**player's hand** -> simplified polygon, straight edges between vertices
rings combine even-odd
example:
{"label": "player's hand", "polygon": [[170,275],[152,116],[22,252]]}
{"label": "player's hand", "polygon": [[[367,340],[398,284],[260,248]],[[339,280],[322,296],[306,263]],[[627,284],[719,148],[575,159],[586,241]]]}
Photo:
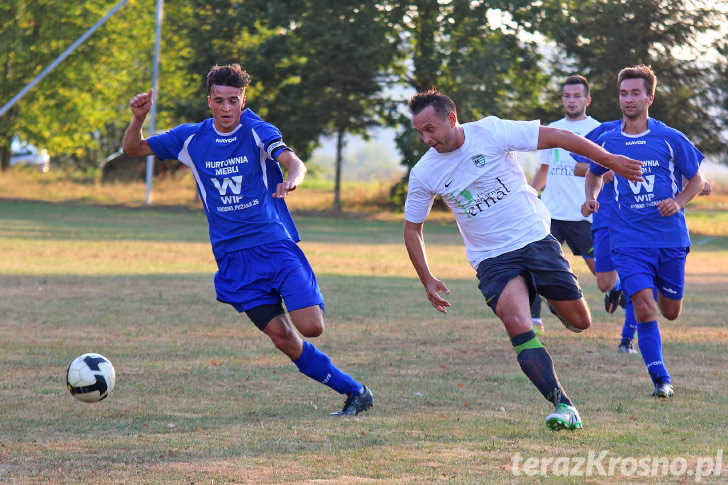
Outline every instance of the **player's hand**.
{"label": "player's hand", "polygon": [[702,196],[707,196],[711,194],[712,192],[712,188],[709,182],[706,180],[705,182],[704,180],[704,185],[702,191],[697,195]]}
{"label": "player's hand", "polygon": [[595,200],[586,200],[581,207],[581,212],[584,217],[587,217],[593,213],[598,212],[599,207],[599,203]]}
{"label": "player's hand", "polygon": [[602,175],[602,179],[603,183],[611,183],[614,179],[614,173],[611,169]]}
{"label": "player's hand", "polygon": [[611,165],[608,168],[612,169],[617,174],[631,181],[643,181],[641,168],[642,166],[642,162],[620,155],[616,155],[612,154],[610,158]]}
{"label": "player's hand", "polygon": [[450,294],[450,291],[441,280],[434,279],[424,288],[426,289],[428,298],[435,309],[445,314],[447,313],[447,308],[450,307],[450,303],[438,293],[442,292],[445,294]]}
{"label": "player's hand", "polygon": [[661,215],[667,217],[671,216],[677,213],[681,208],[678,202],[673,199],[665,199],[657,203],[657,207]]}
{"label": "player's hand", "polygon": [[134,116],[134,117],[144,119],[152,107],[153,101],[153,89],[151,89],[146,93],[142,93],[138,94],[131,100],[129,104]]}
{"label": "player's hand", "polygon": [[275,193],[273,193],[273,197],[278,198],[285,198],[288,194],[290,192],[296,189],[297,185],[292,181],[288,180],[284,180],[282,183],[277,184]]}

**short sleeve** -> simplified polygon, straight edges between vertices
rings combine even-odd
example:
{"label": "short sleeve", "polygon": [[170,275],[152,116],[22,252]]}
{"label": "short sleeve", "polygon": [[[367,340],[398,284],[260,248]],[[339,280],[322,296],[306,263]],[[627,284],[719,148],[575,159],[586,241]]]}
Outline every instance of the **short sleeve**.
{"label": "short sleeve", "polygon": [[405,220],[415,223],[421,223],[425,221],[431,209],[435,194],[426,188],[422,182],[418,178],[413,170],[409,175],[408,191],[405,206]]}

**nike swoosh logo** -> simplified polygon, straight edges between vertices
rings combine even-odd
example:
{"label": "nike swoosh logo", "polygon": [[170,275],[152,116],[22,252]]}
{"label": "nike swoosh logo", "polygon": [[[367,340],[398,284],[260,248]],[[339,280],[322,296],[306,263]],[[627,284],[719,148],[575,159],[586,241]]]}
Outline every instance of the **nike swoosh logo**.
{"label": "nike swoosh logo", "polygon": [[495,295],[492,296],[488,298],[486,298],[486,304],[490,304],[488,303],[493,299]]}
{"label": "nike swoosh logo", "polygon": [[449,182],[445,184],[445,188],[449,187],[449,186],[453,181],[454,180],[450,180]]}

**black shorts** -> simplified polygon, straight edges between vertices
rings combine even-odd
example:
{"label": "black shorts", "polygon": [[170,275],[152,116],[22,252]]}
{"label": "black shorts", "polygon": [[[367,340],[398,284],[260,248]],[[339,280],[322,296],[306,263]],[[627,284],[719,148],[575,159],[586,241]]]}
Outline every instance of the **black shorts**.
{"label": "black shorts", "polygon": [[494,312],[500,295],[508,282],[519,275],[523,275],[528,288],[531,304],[539,293],[547,299],[560,301],[575,300],[582,297],[582,291],[575,276],[572,272],[558,242],[551,234],[543,239],[529,244],[524,247],[480,262],[477,269],[478,285],[487,303]]}
{"label": "black shorts", "polygon": [[566,242],[574,255],[586,258],[593,258],[594,256],[591,228],[591,223],[585,220],[579,221],[570,221],[556,220],[552,219],[551,224],[551,233],[561,245]]}

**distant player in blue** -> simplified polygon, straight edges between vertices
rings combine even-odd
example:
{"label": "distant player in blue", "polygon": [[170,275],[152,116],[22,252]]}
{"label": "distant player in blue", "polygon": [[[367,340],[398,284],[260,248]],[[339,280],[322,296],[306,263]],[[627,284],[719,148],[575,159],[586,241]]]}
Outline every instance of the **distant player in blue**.
{"label": "distant player in blue", "polygon": [[[130,156],[156,155],[160,159],[177,159],[191,168],[208,222],[212,250],[218,266],[214,281],[218,300],[246,313],[252,322],[271,339],[274,345],[291,359],[301,373],[347,396],[343,410],[332,414],[355,415],[373,406],[373,396],[369,389],[338,369],[327,356],[301,337],[318,337],[324,330],[324,301],[311,266],[297,244],[300,238],[284,200],[303,181],[306,171],[304,164],[283,141],[280,131],[274,126],[265,122],[245,106],[245,89],[249,83],[249,75],[237,64],[213,67],[207,75],[208,104],[213,116],[199,123],[183,124],[165,133],[143,139],[142,126],[153,102],[153,91],[139,94],[130,101],[133,118],[125,134],[123,145],[124,152]],[[283,178],[280,165],[287,169],[287,178]]]}
{"label": "distant player in blue", "polygon": [[[619,352],[631,354],[636,352],[633,345],[633,341],[636,330],[636,323],[632,306],[631,300],[625,298],[619,277],[611,257],[609,242],[609,225],[612,208],[615,199],[614,174],[611,170],[602,175],[602,186],[596,200],[599,204],[599,211],[593,214],[593,219],[591,229],[592,233],[594,257],[594,269],[599,289],[605,293],[605,310],[613,314],[618,306],[625,307],[625,320],[623,326],[621,340],[618,346]],[[587,140],[596,141],[604,133],[617,129],[621,129],[622,119],[603,123],[586,135]],[[591,163],[590,161],[576,154],[571,154],[575,159],[581,162]]]}
{"label": "distant player in blue", "polygon": [[[610,220],[610,243],[612,259],[620,276],[625,293],[631,298],[638,327],[639,348],[654,386],[653,396],[667,398],[674,394],[669,374],[664,364],[661,338],[657,322],[657,309],[669,320],[675,320],[680,314],[683,299],[685,262],[690,243],[684,212],[685,205],[703,190],[704,182],[698,167],[704,156],[682,133],[648,116],[648,109],[654,99],[656,77],[648,66],[641,65],[621,70],[618,76],[619,100],[623,116],[621,128],[602,134],[597,142],[608,151],[642,161],[643,182],[631,182],[615,174],[615,203]],[[582,208],[584,214],[597,212],[600,204],[596,199],[606,168],[592,163],[586,178],[586,201]],[[653,286],[658,290],[658,298],[654,297]],[[688,181],[683,187],[683,178]]]}

